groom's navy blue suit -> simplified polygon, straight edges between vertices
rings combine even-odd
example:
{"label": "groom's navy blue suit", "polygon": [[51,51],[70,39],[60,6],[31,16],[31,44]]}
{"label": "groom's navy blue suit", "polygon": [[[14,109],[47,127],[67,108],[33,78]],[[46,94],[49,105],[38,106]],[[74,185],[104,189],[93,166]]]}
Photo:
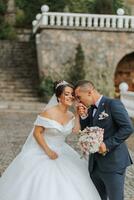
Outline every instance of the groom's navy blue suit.
{"label": "groom's navy blue suit", "polygon": [[[96,126],[100,127],[104,129],[104,142],[109,152],[104,156],[98,153],[91,154],[89,158],[89,169],[90,175],[94,183],[100,194],[102,200],[107,200],[107,195],[110,200],[123,200],[124,182],[125,175],[125,171],[126,167],[132,164],[132,161],[127,148],[125,141],[134,131],[133,126],[127,112],[124,107],[122,103],[118,100],[108,98],[103,96],[100,102],[97,110],[94,117],[92,116],[91,107],[89,110],[89,116],[84,120],[80,120],[81,125],[81,129],[83,129],[87,126]],[[99,119],[101,114],[103,111],[109,115],[103,119]]]}

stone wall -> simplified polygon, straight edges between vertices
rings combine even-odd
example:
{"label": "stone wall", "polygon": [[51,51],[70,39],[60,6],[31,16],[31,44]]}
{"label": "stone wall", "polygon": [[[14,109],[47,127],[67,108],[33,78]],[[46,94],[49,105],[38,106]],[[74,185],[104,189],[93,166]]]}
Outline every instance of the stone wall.
{"label": "stone wall", "polygon": [[85,60],[85,65],[84,67],[86,72],[86,76],[85,78],[90,80],[94,82],[98,89],[107,95],[113,96],[114,92],[114,74],[117,66],[120,60],[127,54],[134,52],[134,34],[130,32],[111,32],[95,31],[73,30],[67,29],[69,30],[60,29],[45,29],[41,30],[40,34],[36,34],[36,41],[38,57],[38,61],[40,73],[40,76],[51,76],[55,80],[63,78],[66,79],[67,75],[67,71],[74,65],[75,58],[77,45],[80,43],[84,52]]}

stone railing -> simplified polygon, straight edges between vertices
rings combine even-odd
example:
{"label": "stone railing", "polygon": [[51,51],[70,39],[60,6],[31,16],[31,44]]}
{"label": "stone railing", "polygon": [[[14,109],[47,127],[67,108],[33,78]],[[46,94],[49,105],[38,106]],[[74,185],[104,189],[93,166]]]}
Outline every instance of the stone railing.
{"label": "stone railing", "polygon": [[117,11],[117,15],[103,15],[91,14],[71,13],[65,13],[51,12],[47,12],[49,11],[49,7],[45,5],[41,7],[41,9],[42,13],[36,15],[36,20],[33,21],[33,32],[35,33],[38,29],[43,28],[57,28],[55,27],[62,28],[71,28],[80,29],[92,29],[114,31],[134,31],[134,16],[132,16],[124,15],[124,10],[122,9],[118,9]]}
{"label": "stone railing", "polygon": [[127,91],[125,92],[121,92],[120,98],[122,102],[125,106],[127,110],[130,117],[134,118],[134,92]]}

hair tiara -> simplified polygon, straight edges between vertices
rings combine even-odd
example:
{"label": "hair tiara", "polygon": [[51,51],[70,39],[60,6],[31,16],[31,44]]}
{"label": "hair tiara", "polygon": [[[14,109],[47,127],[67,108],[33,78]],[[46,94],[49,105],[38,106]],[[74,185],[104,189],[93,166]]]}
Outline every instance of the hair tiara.
{"label": "hair tiara", "polygon": [[67,82],[63,80],[64,81],[62,81],[56,85],[56,90],[59,86],[66,85],[69,83]]}

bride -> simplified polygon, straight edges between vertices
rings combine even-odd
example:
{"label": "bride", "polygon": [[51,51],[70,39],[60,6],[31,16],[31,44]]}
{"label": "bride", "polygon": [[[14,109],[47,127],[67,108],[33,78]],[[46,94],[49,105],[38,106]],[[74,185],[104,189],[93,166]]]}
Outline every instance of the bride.
{"label": "bride", "polygon": [[72,131],[75,124],[76,119],[74,117],[73,113],[67,109],[72,105],[74,99],[73,94],[73,86],[64,81],[63,81],[56,84],[55,89],[55,93],[48,104],[43,112],[39,115],[38,115],[33,128],[21,151],[18,155],[12,162],[3,174],[0,180],[0,200],[100,200],[99,195],[89,176],[88,171],[87,161],[80,158],[79,154],[75,151],[68,145],[65,143],[65,139]]}

